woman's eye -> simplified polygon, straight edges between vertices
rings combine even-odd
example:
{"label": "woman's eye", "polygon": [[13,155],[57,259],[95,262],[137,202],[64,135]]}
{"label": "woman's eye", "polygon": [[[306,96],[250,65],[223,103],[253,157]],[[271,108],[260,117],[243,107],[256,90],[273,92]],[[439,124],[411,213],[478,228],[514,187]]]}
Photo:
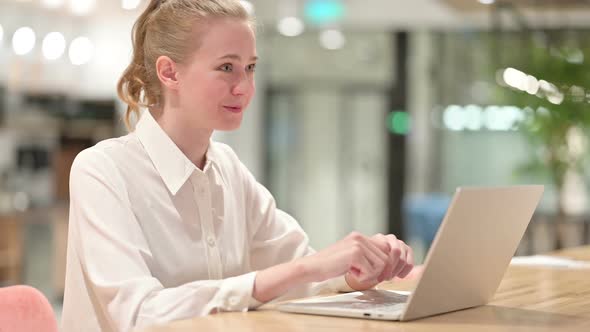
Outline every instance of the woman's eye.
{"label": "woman's eye", "polygon": [[231,64],[225,64],[220,67],[221,70],[227,72],[231,72],[233,68]]}
{"label": "woman's eye", "polygon": [[254,72],[256,68],[256,64],[251,64],[247,66],[247,70],[253,72]]}

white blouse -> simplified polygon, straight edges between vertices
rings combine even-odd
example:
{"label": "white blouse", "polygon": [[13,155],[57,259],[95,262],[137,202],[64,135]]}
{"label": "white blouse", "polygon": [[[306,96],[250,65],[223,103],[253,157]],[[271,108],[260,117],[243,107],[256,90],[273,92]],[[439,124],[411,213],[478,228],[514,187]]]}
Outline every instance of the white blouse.
{"label": "white blouse", "polygon": [[[246,311],[259,305],[252,297],[256,271],[313,253],[305,233],[293,218],[276,208],[274,198],[252,175],[229,147],[221,143],[211,142],[206,157],[207,161],[203,171],[194,166],[160,127],[148,111],[144,113],[134,132],[122,137],[106,140],[80,153],[75,159],[70,176],[70,207],[66,283],[62,321],[62,332],[121,331],[209,314],[214,311]],[[321,283],[307,284],[292,290],[280,299],[312,295],[322,290],[351,291],[341,277]]]}

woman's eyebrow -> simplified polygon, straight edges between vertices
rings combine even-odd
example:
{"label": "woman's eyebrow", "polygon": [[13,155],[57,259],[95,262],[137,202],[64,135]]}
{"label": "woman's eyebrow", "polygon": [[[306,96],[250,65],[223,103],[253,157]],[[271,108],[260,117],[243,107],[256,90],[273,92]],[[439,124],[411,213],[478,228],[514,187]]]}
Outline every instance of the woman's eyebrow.
{"label": "woman's eyebrow", "polygon": [[[221,59],[226,59],[241,60],[241,57],[239,55],[235,54],[228,54],[218,58]],[[249,59],[252,61],[254,61],[258,60],[258,58],[257,56],[253,56]]]}

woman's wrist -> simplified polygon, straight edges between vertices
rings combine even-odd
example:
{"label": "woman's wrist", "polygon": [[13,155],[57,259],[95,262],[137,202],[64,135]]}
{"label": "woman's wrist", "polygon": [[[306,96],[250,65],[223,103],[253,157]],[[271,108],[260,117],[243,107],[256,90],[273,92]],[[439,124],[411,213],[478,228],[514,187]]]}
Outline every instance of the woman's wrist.
{"label": "woman's wrist", "polygon": [[259,302],[268,302],[282,295],[292,288],[308,282],[310,278],[310,274],[305,265],[299,260],[273,266],[258,272],[255,279],[254,288],[252,296]]}
{"label": "woman's wrist", "polygon": [[362,291],[370,289],[374,287],[379,283],[375,281],[363,283],[359,282],[352,274],[346,272],[345,276],[345,280],[349,287],[357,291]]}

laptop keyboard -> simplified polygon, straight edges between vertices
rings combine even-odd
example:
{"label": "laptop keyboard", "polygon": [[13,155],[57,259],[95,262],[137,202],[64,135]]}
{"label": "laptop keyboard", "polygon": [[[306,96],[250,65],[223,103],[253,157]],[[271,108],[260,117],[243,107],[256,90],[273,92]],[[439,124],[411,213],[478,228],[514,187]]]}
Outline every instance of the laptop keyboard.
{"label": "laptop keyboard", "polygon": [[363,294],[356,297],[355,302],[343,303],[338,307],[343,308],[362,310],[366,310],[368,309],[374,311],[391,313],[401,310],[405,305],[408,299],[408,295],[404,295],[387,292],[380,292],[376,290],[363,291]]}

